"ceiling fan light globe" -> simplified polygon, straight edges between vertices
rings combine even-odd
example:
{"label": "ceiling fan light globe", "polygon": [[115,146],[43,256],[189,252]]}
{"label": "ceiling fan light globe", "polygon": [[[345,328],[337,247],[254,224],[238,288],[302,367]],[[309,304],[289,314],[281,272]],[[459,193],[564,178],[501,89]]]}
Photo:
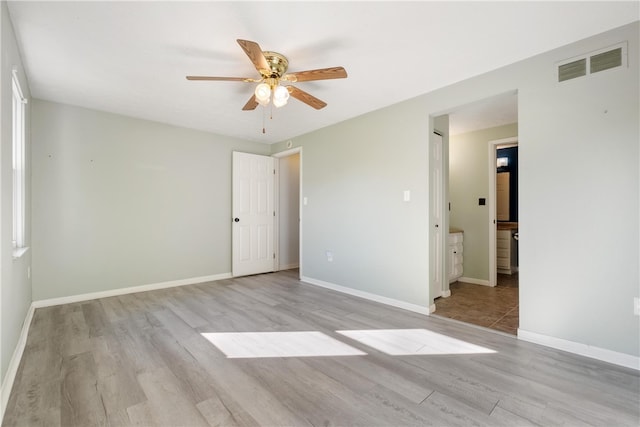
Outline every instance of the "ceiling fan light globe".
{"label": "ceiling fan light globe", "polygon": [[275,98],[274,96],[273,105],[277,108],[281,107],[287,104],[287,99],[283,99]]}
{"label": "ceiling fan light globe", "polygon": [[271,94],[271,90],[268,84],[264,83],[262,83],[258,85],[257,86],[254,93],[257,101],[262,105],[266,105],[269,101]]}
{"label": "ceiling fan light globe", "polygon": [[286,87],[280,85],[275,88],[274,93],[274,102],[277,100],[284,101],[285,105],[289,97],[289,92]]}
{"label": "ceiling fan light globe", "polygon": [[283,106],[286,105],[289,97],[289,92],[286,87],[278,85],[274,90],[273,99],[273,105],[278,108]]}

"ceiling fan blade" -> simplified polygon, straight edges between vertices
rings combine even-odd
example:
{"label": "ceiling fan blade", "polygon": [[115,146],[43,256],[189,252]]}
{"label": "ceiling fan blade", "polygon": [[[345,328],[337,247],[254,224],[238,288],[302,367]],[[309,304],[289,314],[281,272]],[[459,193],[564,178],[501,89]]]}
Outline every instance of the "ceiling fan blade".
{"label": "ceiling fan blade", "polygon": [[297,82],[332,79],[346,78],[347,74],[346,70],[342,67],[332,67],[328,68],[304,71],[288,74],[287,73],[282,79],[293,82]]}
{"label": "ceiling fan blade", "polygon": [[261,48],[256,42],[245,40],[237,39],[238,44],[240,45],[256,68],[262,75],[264,70],[264,72],[268,72],[270,68]]}
{"label": "ceiling fan blade", "polygon": [[323,101],[309,94],[308,93],[293,86],[287,86],[288,92],[289,90],[290,95],[297,99],[318,110],[324,108],[327,104]]}
{"label": "ceiling fan blade", "polygon": [[255,82],[256,80],[250,78],[232,77],[223,77],[203,76],[186,76],[186,80],[197,81],[234,81],[251,82]]}
{"label": "ceiling fan blade", "polygon": [[247,111],[254,110],[259,104],[256,98],[255,94],[254,94],[245,105],[242,109],[243,111]]}

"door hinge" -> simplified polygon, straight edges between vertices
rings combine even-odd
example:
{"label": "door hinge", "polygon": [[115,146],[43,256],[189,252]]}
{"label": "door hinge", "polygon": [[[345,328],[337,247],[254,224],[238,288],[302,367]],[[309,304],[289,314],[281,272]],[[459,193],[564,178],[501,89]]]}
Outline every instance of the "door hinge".
{"label": "door hinge", "polygon": [[276,170],[274,168],[273,172],[274,176],[276,174]]}
{"label": "door hinge", "polygon": [[276,216],[276,212],[274,210],[273,212],[273,216],[275,217]]}
{"label": "door hinge", "polygon": [[273,259],[277,258],[276,257],[276,255],[274,252],[273,254]]}

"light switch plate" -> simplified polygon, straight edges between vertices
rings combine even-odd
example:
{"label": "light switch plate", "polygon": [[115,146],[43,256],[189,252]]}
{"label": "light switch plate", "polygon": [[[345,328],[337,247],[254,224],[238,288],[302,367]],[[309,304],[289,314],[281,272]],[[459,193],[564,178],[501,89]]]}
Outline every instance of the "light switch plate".
{"label": "light switch plate", "polygon": [[639,316],[640,316],[640,297],[634,297],[634,315]]}
{"label": "light switch plate", "polygon": [[405,202],[409,202],[411,198],[410,190],[404,190],[403,193],[403,201]]}

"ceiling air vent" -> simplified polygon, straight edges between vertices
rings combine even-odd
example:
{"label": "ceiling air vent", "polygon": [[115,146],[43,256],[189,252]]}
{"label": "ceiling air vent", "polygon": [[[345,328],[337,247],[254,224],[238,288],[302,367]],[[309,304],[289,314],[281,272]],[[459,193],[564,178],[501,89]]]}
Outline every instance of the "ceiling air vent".
{"label": "ceiling air vent", "polygon": [[622,65],[622,48],[618,46],[618,48],[594,55],[590,57],[590,72],[594,73],[613,68],[617,67]]}
{"label": "ceiling air vent", "polygon": [[558,81],[560,82],[572,79],[579,77],[585,76],[587,72],[587,68],[586,66],[587,62],[585,58],[583,58],[569,63],[563,64],[558,67]]}
{"label": "ceiling air vent", "polygon": [[561,82],[619,67],[627,65],[627,43],[623,42],[613,46],[595,51],[557,63],[558,82]]}

